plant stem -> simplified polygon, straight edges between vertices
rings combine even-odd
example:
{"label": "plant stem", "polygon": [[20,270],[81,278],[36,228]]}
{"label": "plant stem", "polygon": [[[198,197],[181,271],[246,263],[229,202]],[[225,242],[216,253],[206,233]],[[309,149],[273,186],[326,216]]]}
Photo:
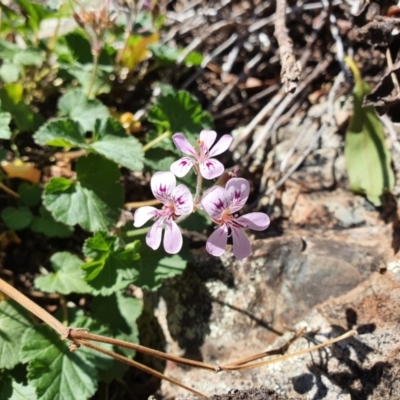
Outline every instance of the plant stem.
{"label": "plant stem", "polygon": [[161,203],[160,201],[156,199],[151,199],[153,200],[149,200],[134,202],[129,202],[124,204],[125,208],[132,209],[136,209],[143,206],[153,206],[157,205]]}
{"label": "plant stem", "polygon": [[115,359],[134,367],[158,378],[163,379],[169,382],[185,389],[189,391],[197,396],[204,398],[208,398],[206,395],[184,385],[178,381],[142,364],[128,358],[112,351],[110,351],[99,346],[93,344],[84,340],[79,339],[75,339],[75,341],[78,345],[85,346],[92,349],[109,356]]}
{"label": "plant stem", "polygon": [[25,296],[16,289],[0,278],[0,291],[1,291],[21,305],[28,310],[33,314],[51,327],[58,332],[61,336],[67,338],[70,328],[65,326],[48,312],[39,306],[27,297]]}
{"label": "plant stem", "polygon": [[60,295],[60,303],[62,311],[63,321],[62,320],[63,325],[68,326],[68,310],[65,297],[66,296]]}
{"label": "plant stem", "polygon": [[87,92],[87,96],[90,100],[92,98],[91,94],[94,84],[97,74],[99,58],[99,54],[98,51],[94,51],[93,54],[93,68],[89,84]]}
{"label": "plant stem", "polygon": [[19,194],[14,191],[13,190],[9,188],[1,182],[0,183],[0,189],[1,189],[7,193],[15,198],[19,199],[20,198]]}
{"label": "plant stem", "polygon": [[133,237],[138,236],[144,234],[145,234],[149,231],[150,227],[146,227],[146,228],[137,229],[129,231],[128,230],[125,234],[126,237]]}
{"label": "plant stem", "polygon": [[170,133],[171,132],[167,131],[162,134],[149,142],[145,145],[142,147],[143,152],[146,152],[164,139],[168,137],[169,137]]}
{"label": "plant stem", "polygon": [[195,165],[194,169],[197,174],[197,180],[196,191],[194,199],[194,204],[196,208],[198,204],[200,199],[202,186],[203,178],[201,174],[197,165]]}

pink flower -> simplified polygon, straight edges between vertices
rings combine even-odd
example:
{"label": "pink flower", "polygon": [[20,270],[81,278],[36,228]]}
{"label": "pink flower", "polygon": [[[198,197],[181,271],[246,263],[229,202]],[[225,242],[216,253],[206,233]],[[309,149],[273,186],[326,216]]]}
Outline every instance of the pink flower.
{"label": "pink flower", "polygon": [[165,251],[170,254],[175,254],[179,252],[182,246],[182,235],[178,226],[174,220],[180,216],[187,215],[193,212],[193,200],[192,195],[189,190],[185,185],[180,185],[176,186],[176,178],[171,172],[156,172],[151,179],[151,189],[156,199],[160,200],[164,204],[161,210],[148,206],[139,207],[134,214],[134,227],[142,227],[148,220],[152,219],[155,221],[146,236],[146,242],[148,246],[154,250],[158,249],[160,245],[162,236],[162,229],[165,228],[164,240],[163,242]]}
{"label": "pink flower", "polygon": [[230,135],[223,135],[211,150],[217,135],[215,131],[205,130],[200,131],[200,138],[198,141],[199,152],[191,145],[182,133],[177,133],[172,136],[172,138],[177,148],[184,153],[189,155],[192,157],[184,157],[175,162],[171,165],[170,170],[178,177],[184,177],[194,165],[198,164],[201,175],[206,179],[213,179],[221,175],[224,171],[224,165],[212,157],[220,154],[227,150],[234,138]]}
{"label": "pink flower", "polygon": [[239,259],[243,259],[251,254],[251,246],[249,241],[242,229],[249,228],[258,231],[265,230],[269,225],[270,221],[267,214],[259,212],[253,212],[239,217],[234,214],[243,207],[247,200],[250,189],[248,181],[242,178],[232,178],[227,183],[225,187],[215,186],[205,193],[202,199],[201,203],[204,209],[215,223],[220,226],[211,234],[206,244],[206,250],[211,254],[215,256],[220,256],[224,253],[227,242],[229,228],[232,236],[234,256]]}

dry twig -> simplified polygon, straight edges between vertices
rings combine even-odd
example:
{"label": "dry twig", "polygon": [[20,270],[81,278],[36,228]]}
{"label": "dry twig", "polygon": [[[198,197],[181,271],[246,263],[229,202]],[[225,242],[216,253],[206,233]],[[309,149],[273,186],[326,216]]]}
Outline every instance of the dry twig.
{"label": "dry twig", "polygon": [[286,11],[286,0],[277,0],[276,7],[275,36],[278,42],[282,69],[281,70],[281,79],[286,93],[293,93],[296,89],[300,78],[301,70],[301,65],[296,60],[296,58],[293,52],[293,42],[289,36],[285,21]]}

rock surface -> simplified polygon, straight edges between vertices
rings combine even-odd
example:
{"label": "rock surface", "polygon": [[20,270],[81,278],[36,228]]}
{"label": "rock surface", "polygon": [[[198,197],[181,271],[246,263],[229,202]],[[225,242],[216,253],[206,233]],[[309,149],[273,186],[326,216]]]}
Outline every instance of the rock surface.
{"label": "rock surface", "polygon": [[[298,230],[289,235],[253,241],[253,256],[246,261],[236,261],[228,255],[218,261],[199,251],[194,265],[182,276],[168,282],[161,292],[167,306],[158,312],[169,344],[167,351],[216,364],[225,364],[239,358],[282,345],[292,334],[279,335],[295,327],[306,326],[309,340],[322,341],[337,336],[354,327],[359,329],[360,335],[313,354],[295,358],[259,369],[217,374],[180,367],[173,363],[168,363],[165,373],[208,395],[228,393],[232,389],[246,390],[263,387],[277,391],[280,395],[311,399],[337,399],[398,398],[389,396],[390,387],[398,394],[394,380],[398,367],[400,337],[392,336],[399,326],[400,304],[400,277],[392,272],[381,275],[392,255],[392,231],[389,225],[378,223],[369,227],[364,217],[362,227],[342,230],[310,231]],[[163,381],[162,392],[166,398],[187,398],[187,393]],[[304,339],[299,339],[289,348],[291,352],[313,345]],[[377,236],[381,245],[376,245]],[[187,289],[177,291],[178,287]]]}

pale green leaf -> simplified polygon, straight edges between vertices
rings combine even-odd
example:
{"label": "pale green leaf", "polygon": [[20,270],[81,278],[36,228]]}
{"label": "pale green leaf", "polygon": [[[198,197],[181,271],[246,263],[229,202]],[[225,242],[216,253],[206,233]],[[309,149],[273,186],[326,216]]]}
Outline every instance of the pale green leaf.
{"label": "pale green leaf", "polygon": [[70,119],[56,119],[48,122],[39,128],[39,129],[34,135],[35,142],[42,145],[70,148],[75,147],[83,148],[87,147],[83,131],[79,123]]}
{"label": "pale green leaf", "polygon": [[71,89],[59,99],[58,107],[61,113],[66,115],[74,121],[79,123],[84,131],[93,131],[95,126],[96,119],[105,119],[109,117],[109,112],[106,106],[96,99],[89,100],[85,93],[80,89]]}
{"label": "pale green leaf", "polygon": [[47,211],[44,207],[40,207],[39,211],[41,216],[34,216],[30,227],[34,232],[41,233],[49,237],[56,237],[63,238],[71,236],[73,232],[73,228],[55,220],[49,211]]}
{"label": "pale green leaf", "polygon": [[64,178],[54,178],[45,186],[44,201],[44,205],[52,214],[55,219],[67,225],[73,226],[78,224],[87,231],[95,231],[109,228],[115,224],[118,220],[123,203],[123,190],[121,186],[118,182],[120,175],[118,167],[112,162],[105,159],[99,155],[90,154],[86,157],[80,158],[77,163],[77,182],[70,182]]}
{"label": "pale green leaf", "polygon": [[20,74],[20,67],[12,63],[6,62],[5,62],[1,65],[0,70],[0,80],[1,80],[6,83],[10,83],[18,81]]}
{"label": "pale green leaf", "polygon": [[7,140],[11,138],[12,134],[11,130],[10,130],[9,126],[11,119],[11,114],[7,112],[0,112],[0,139],[4,139]]}
{"label": "pale green leaf", "polygon": [[21,306],[10,300],[0,302],[0,368],[4,368],[8,369],[12,368],[21,361],[20,354],[16,350],[21,347],[23,333],[31,326],[27,313]]}
{"label": "pale green leaf", "polygon": [[103,155],[107,158],[117,163],[134,171],[139,171],[143,169],[143,162],[144,156],[140,142],[136,138],[127,135],[125,131],[119,122],[111,118],[106,120],[100,121],[96,124],[96,135],[98,135],[95,142],[91,146],[95,151]]}
{"label": "pale green leaf", "polygon": [[0,400],[37,400],[36,391],[35,393],[35,388],[29,385],[25,385],[13,379],[9,376],[4,376],[6,377],[1,377],[0,394]]}
{"label": "pale green leaf", "polygon": [[39,277],[35,279],[35,285],[40,291],[51,293],[57,293],[65,295],[72,293],[90,293],[91,289],[84,279],[84,274],[81,268],[83,261],[76,256],[68,252],[59,252],[52,255],[50,260],[54,272]]}
{"label": "pale green leaf", "polygon": [[394,175],[391,165],[391,157],[386,145],[384,132],[382,124],[378,118],[373,107],[362,107],[363,97],[371,91],[367,84],[363,81],[359,71],[355,64],[351,59],[347,58],[346,62],[349,64],[352,69],[355,79],[355,86],[353,91],[354,111],[345,138],[345,157],[350,183],[350,188],[355,192],[365,194],[368,199],[376,206],[382,206],[382,197],[384,193],[392,190],[394,186]]}

